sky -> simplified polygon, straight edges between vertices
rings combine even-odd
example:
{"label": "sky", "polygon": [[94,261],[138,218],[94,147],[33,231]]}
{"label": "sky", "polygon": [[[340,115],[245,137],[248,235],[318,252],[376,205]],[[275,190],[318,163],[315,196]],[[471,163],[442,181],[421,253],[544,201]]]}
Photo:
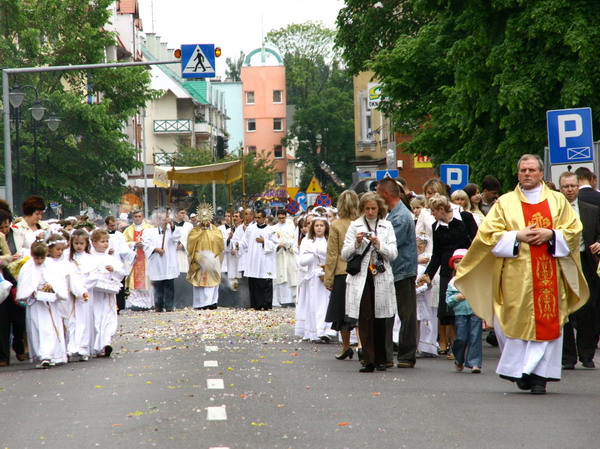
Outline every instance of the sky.
{"label": "sky", "polygon": [[303,23],[307,21],[319,21],[328,27],[335,28],[335,22],[338,12],[344,5],[343,0],[138,0],[144,33],[154,32],[161,37],[161,42],[168,42],[168,48],[177,48],[183,44],[214,44],[222,49],[222,55],[217,61],[217,75],[224,76],[226,66],[225,61],[226,57],[236,58],[241,50],[247,54],[261,45],[263,36],[271,30],[285,27],[293,23]]}

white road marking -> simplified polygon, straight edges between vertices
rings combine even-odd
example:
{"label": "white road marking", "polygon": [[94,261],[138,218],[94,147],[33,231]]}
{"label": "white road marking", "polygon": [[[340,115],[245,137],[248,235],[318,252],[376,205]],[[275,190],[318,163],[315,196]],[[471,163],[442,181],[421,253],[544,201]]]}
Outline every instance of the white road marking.
{"label": "white road marking", "polygon": [[206,352],[216,352],[218,351],[218,347],[216,346],[206,346],[205,349]]}
{"label": "white road marking", "polygon": [[210,389],[224,389],[224,383],[223,379],[207,379],[207,388]]}
{"label": "white road marking", "polygon": [[218,361],[214,360],[208,360],[204,361],[204,367],[218,367]]}
{"label": "white road marking", "polygon": [[208,407],[207,410],[207,420],[227,420],[227,416],[225,406],[220,406],[218,407]]}

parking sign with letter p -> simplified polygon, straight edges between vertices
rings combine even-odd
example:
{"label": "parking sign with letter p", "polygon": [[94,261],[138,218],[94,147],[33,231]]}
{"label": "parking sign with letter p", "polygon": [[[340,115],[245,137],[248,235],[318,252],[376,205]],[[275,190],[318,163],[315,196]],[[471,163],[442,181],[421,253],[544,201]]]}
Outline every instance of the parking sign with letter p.
{"label": "parking sign with letter p", "polygon": [[577,109],[568,109],[547,111],[547,119],[548,141],[550,160],[550,164],[563,164],[579,162],[593,161],[594,157],[593,152],[593,138],[591,114],[591,108],[579,108]]}

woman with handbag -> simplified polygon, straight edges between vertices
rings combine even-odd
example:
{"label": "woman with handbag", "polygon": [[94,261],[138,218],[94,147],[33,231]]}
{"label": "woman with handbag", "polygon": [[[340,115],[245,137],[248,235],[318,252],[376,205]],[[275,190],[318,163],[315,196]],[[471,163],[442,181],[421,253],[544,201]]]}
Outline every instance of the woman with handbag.
{"label": "woman with handbag", "polygon": [[[373,372],[376,368],[381,371],[386,370],[386,322],[386,318],[393,318],[397,312],[394,282],[390,264],[397,256],[396,237],[391,223],[385,219],[386,207],[383,199],[373,192],[367,192],[360,198],[359,209],[362,213],[361,217],[351,223],[346,234],[342,251],[342,258],[348,261],[346,287],[346,314],[349,319],[358,319],[365,365],[359,371],[365,373]],[[360,268],[358,272],[352,269],[360,257]]]}
{"label": "woman with handbag", "polygon": [[[337,205],[338,217],[331,225],[328,239],[324,281],[325,287],[331,291],[330,299],[326,317],[326,321],[332,323],[331,328],[340,332],[342,339],[342,348],[340,354],[335,356],[339,361],[348,358],[353,358],[354,352],[350,346],[350,332],[353,327],[357,329],[356,322],[352,323],[345,321],[346,314],[345,309],[346,285],[346,261],[341,258],[341,254],[346,233],[352,221],[357,219],[359,215],[359,197],[353,190],[346,190],[340,194]],[[363,350],[359,347],[358,352],[360,361]]]}

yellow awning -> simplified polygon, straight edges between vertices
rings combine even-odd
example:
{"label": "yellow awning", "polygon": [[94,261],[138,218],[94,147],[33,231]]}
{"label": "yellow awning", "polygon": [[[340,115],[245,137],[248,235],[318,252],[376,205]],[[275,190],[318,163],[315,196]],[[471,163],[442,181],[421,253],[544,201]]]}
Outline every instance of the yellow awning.
{"label": "yellow awning", "polygon": [[241,179],[243,171],[242,166],[242,161],[232,161],[202,166],[190,167],[183,167],[155,166],[153,182],[156,186],[161,187],[168,188],[171,180],[177,184],[211,184],[213,181],[218,184],[230,184]]}

